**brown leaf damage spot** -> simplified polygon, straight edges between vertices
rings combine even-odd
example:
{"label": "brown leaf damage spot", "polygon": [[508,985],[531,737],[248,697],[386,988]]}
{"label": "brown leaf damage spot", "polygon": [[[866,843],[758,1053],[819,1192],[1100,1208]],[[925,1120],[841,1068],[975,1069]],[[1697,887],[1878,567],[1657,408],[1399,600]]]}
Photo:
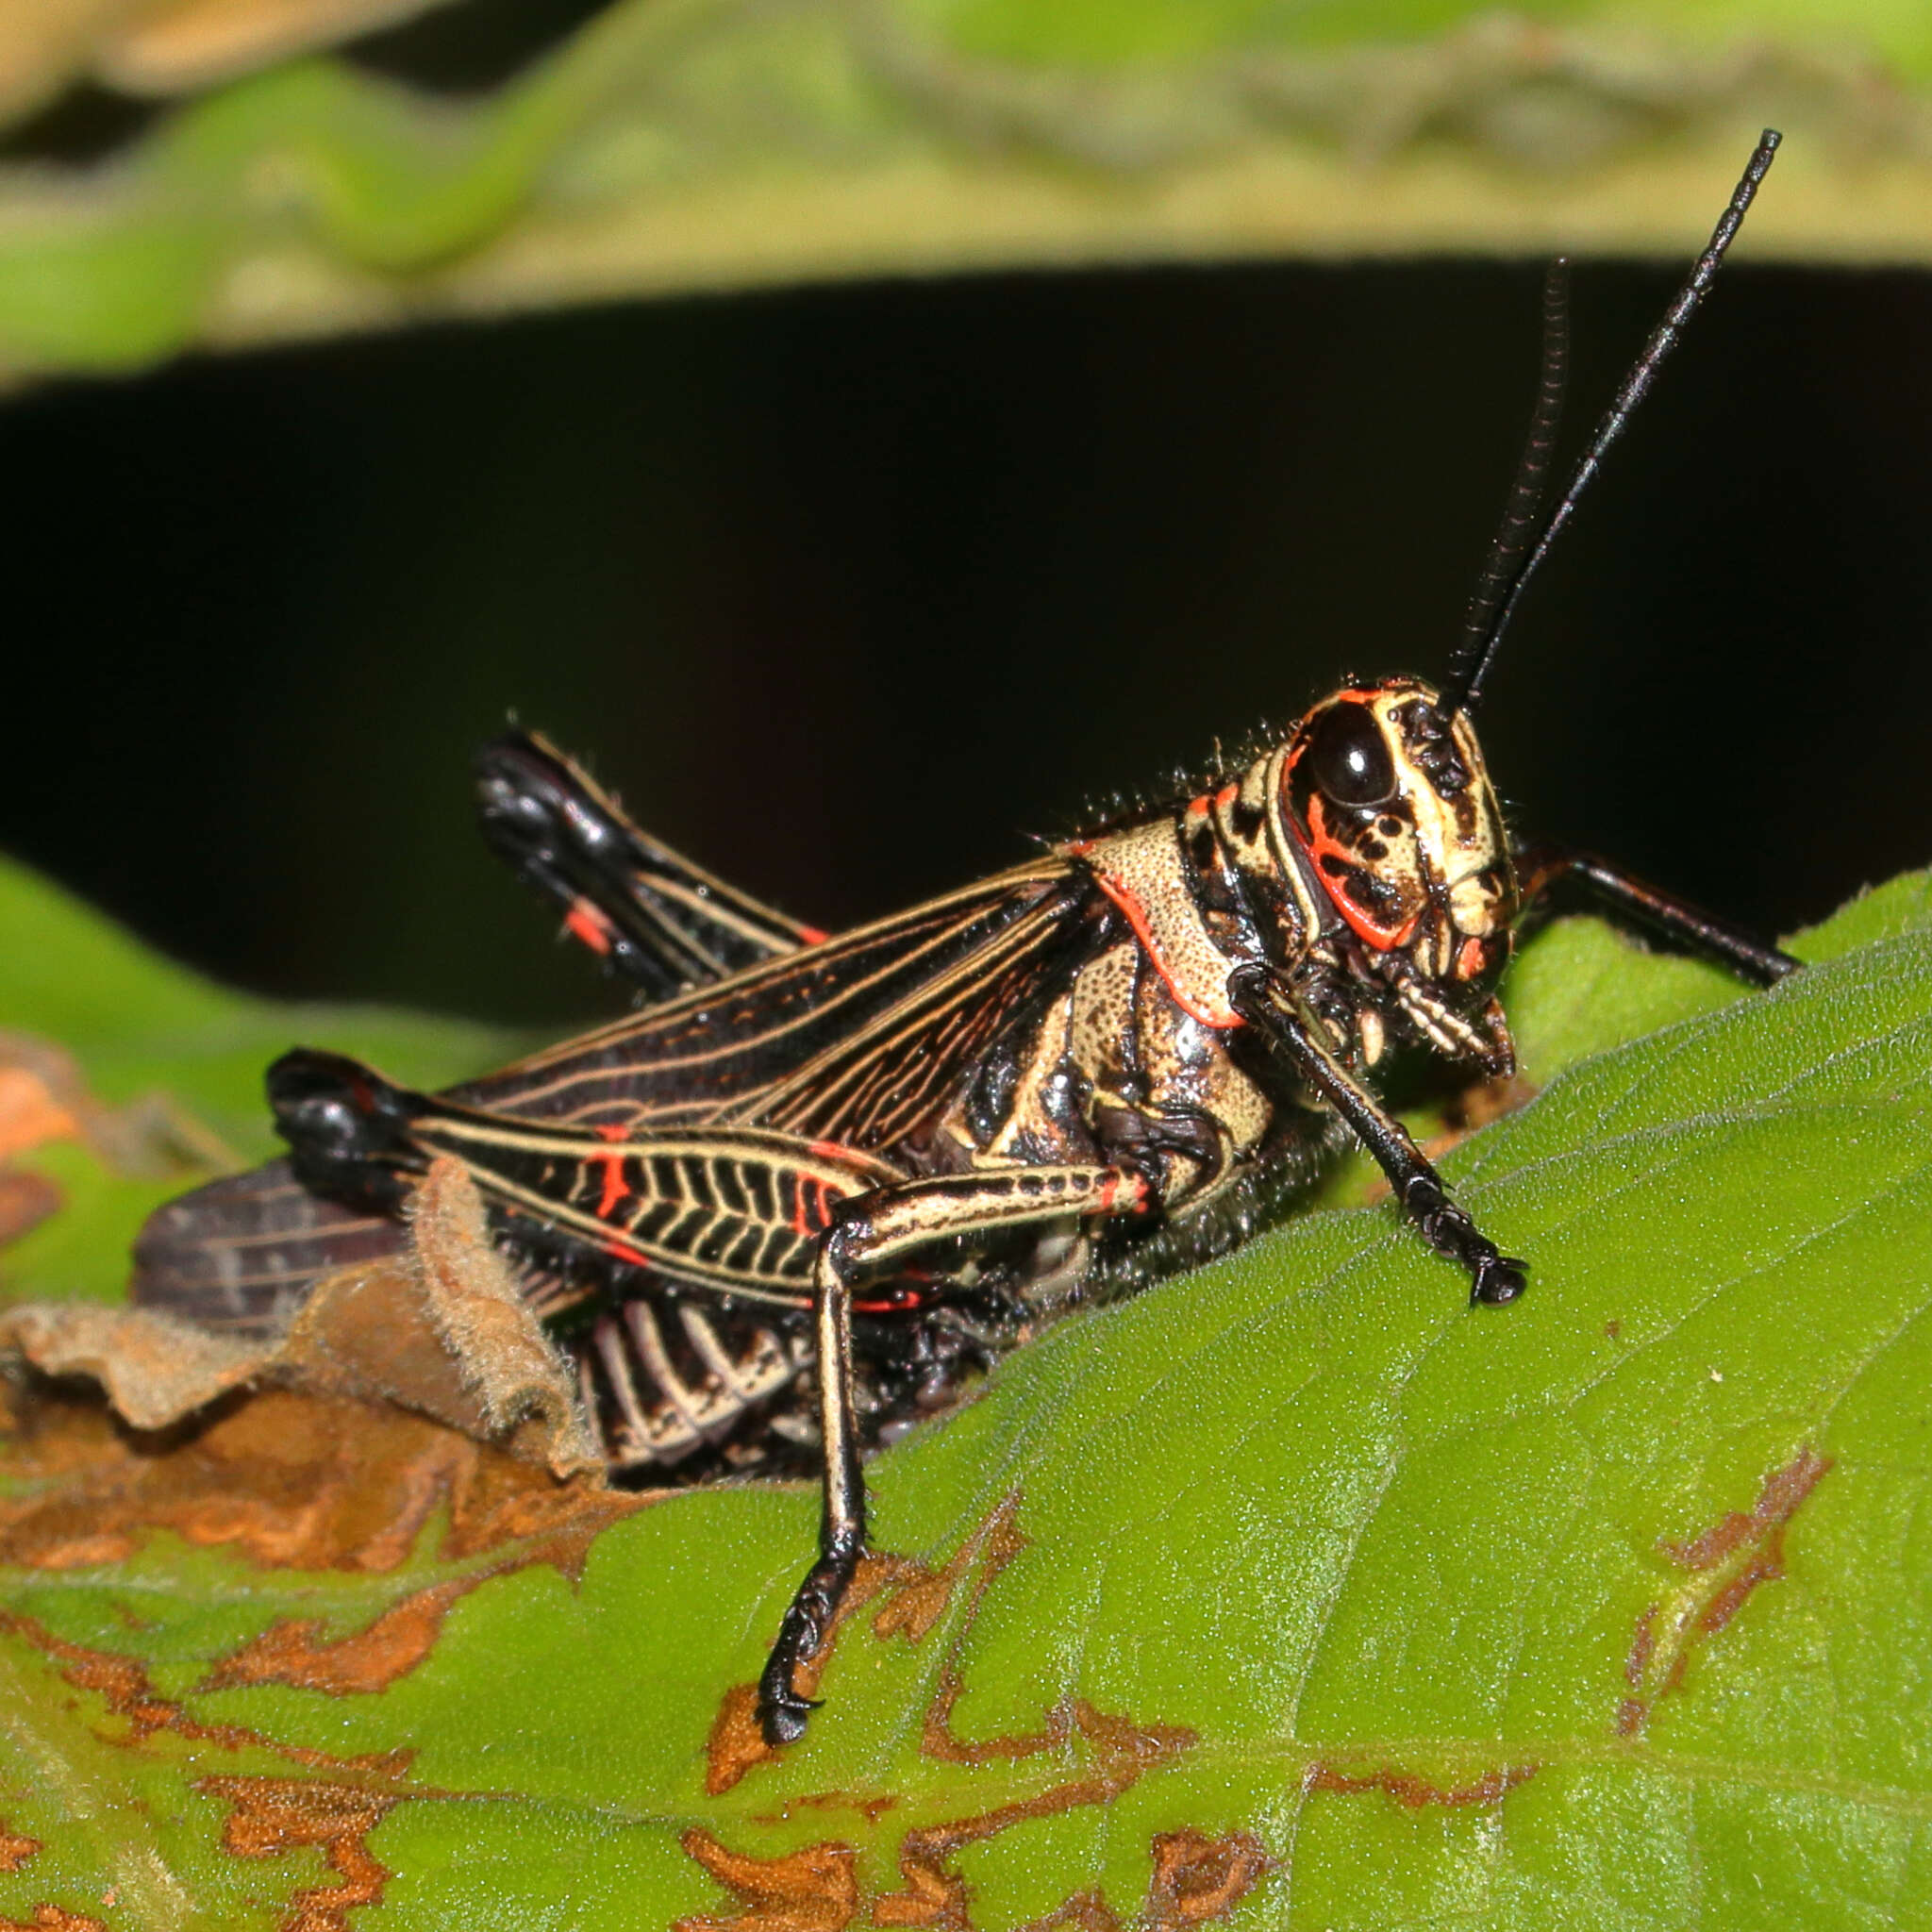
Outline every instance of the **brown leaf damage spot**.
{"label": "brown leaf damage spot", "polygon": [[764,1740],[757,1716],[757,1686],[745,1684],[733,1687],[721,1702],[706,1743],[706,1790],[708,1795],[716,1797],[735,1787],[750,1770],[776,1755]]}
{"label": "brown leaf damage spot", "polygon": [[[921,1642],[952,1612],[953,1624],[919,1733],[922,1757],[976,1768],[995,1778],[1003,1801],[951,1818],[911,1822],[896,1846],[898,1889],[872,1900],[873,1924],[970,1932],[971,1888],[952,1863],[960,1852],[1024,1823],[1112,1801],[1149,1774],[1177,1760],[1199,1740],[1192,1730],[1106,1713],[1083,1699],[1067,1696],[1047,1711],[1039,1728],[976,1740],[961,1739],[954,1729],[964,1648],[989,1591],[1028,1541],[1018,1528],[1018,1493],[1005,1498],[939,1570],[902,1559],[874,1558],[841,1611],[841,1624],[883,1593],[871,1624],[875,1637]],[[680,1932],[799,1932],[802,1887],[811,1911],[833,1915],[808,1923],[832,1932],[858,1909],[853,1848],[829,1840],[796,1856],[811,1864],[742,1858],[698,1831],[683,1840],[688,1853],[748,1901],[747,1911],[730,1919],[685,1920]],[[1224,1915],[1274,1865],[1257,1840],[1240,1832],[1219,1840],[1189,1828],[1154,1837],[1148,1903],[1134,1923],[1141,1932],[1174,1932]],[[708,1742],[708,1787],[714,1794],[737,1783],[752,1766],[773,1757],[757,1730],[753,1687],[739,1686],[724,1699]],[[829,1791],[787,1800],[764,1824],[778,1824],[799,1807],[847,1810],[873,1826],[898,1807],[922,1803],[910,1795]],[[1119,1920],[1099,1890],[1084,1890],[1025,1932],[1068,1925],[1075,1932],[1123,1932]],[[1020,1769],[1040,1757],[1056,1760],[1045,1776]],[[812,1690],[833,1646],[829,1642],[812,1662]]]}
{"label": "brown leaf damage spot", "polygon": [[1122,1922],[1097,1888],[1075,1892],[1050,1913],[1024,1924],[1018,1932],[1058,1932],[1060,1927],[1070,1928],[1070,1932],[1122,1932]]}
{"label": "brown leaf damage spot", "polygon": [[33,1918],[25,1922],[0,1917],[0,1932],[109,1932],[104,1922],[92,1917],[71,1911],[55,1905],[45,1903],[35,1906]]}
{"label": "brown leaf damage spot", "polygon": [[344,1758],[317,1749],[281,1744],[243,1725],[206,1724],[191,1715],[181,1704],[158,1693],[144,1664],[137,1658],[83,1646],[58,1637],[32,1618],[0,1608],[0,1633],[20,1639],[59,1666],[60,1677],[77,1690],[100,1697],[109,1715],[124,1722],[126,1730],[115,1741],[137,1747],[160,1732],[230,1750],[259,1748],[308,1767],[364,1771],[387,1776],[399,1775],[407,1767],[410,1754],[404,1751]]}
{"label": "brown leaf damage spot", "polygon": [[[816,1696],[843,1628],[884,1591],[887,1595],[873,1621],[874,1635],[882,1641],[899,1637],[917,1645],[947,1611],[962,1580],[975,1577],[965,1624],[969,1628],[986,1591],[1027,1541],[1015,1526],[1019,1499],[1016,1492],[1005,1498],[944,1565],[936,1570],[915,1559],[874,1553],[863,1558],[823,1644],[797,1671],[794,1681],[802,1695]],[[707,1792],[714,1797],[733,1788],[751,1769],[782,1755],[765,1742],[757,1721],[757,1687],[741,1684],[727,1692],[714,1720],[707,1746]],[[950,1715],[959,1692],[956,1645],[943,1666],[937,1697],[927,1713],[922,1747],[928,1755],[966,1763],[1031,1754],[1060,1740],[1045,1733],[965,1747],[950,1740]]]}
{"label": "brown leaf damage spot", "polygon": [[41,1842],[15,1831],[0,1820],[0,1873],[9,1874],[16,1873],[42,1849]]}
{"label": "brown leaf damage spot", "polygon": [[1728,1512],[1720,1522],[1696,1536],[1681,1540],[1660,1539],[1656,1548],[1664,1558],[1689,1574],[1690,1581],[1667,1602],[1653,1603],[1639,1615],[1623,1671],[1630,1692],[1620,1701],[1613,1728],[1620,1737],[1641,1734],[1660,1697],[1680,1687],[1696,1645],[1723,1631],[1758,1586],[1785,1576],[1785,1532],[1791,1520],[1834,1464],[1807,1444],[1787,1464],[1767,1474],[1751,1510]]}
{"label": "brown leaf damage spot", "polygon": [[322,1620],[280,1621],[215,1666],[196,1688],[204,1692],[278,1682],[332,1695],[370,1694],[383,1690],[416,1667],[431,1651],[453,1605],[495,1571],[490,1571],[415,1592],[386,1611],[364,1629],[332,1642],[321,1641]]}
{"label": "brown leaf damage spot", "polygon": [[[277,1932],[347,1932],[350,1908],[379,1902],[389,1873],[367,1853],[366,1836],[404,1798],[442,1795],[427,1787],[404,1782],[412,1753],[408,1749],[349,1757],[280,1742],[242,1725],[205,1724],[154,1689],[144,1665],[134,1658],[74,1644],[18,1613],[0,1611],[0,1631],[25,1641],[58,1665],[62,1678],[75,1689],[98,1696],[125,1728],[108,1740],[137,1749],[160,1733],[234,1752],[256,1751],[330,1774],[320,1778],[228,1774],[200,1777],[192,1789],[231,1807],[222,1836],[225,1850],[242,1858],[264,1858],[295,1849],[319,1848],[341,1883],[296,1891]],[[35,1920],[35,1926],[92,1925],[94,1921],[69,1917]]]}
{"label": "brown leaf damage spot", "polygon": [[294,1891],[277,1932],[348,1932],[348,1913],[357,1907],[379,1904],[391,1873],[368,1853],[366,1838],[398,1801],[398,1794],[331,1782],[237,1776],[208,1776],[196,1781],[195,1791],[226,1802],[231,1808],[223,1832],[224,1848],[235,1857],[252,1859],[275,1857],[299,1849],[319,1848],[341,1882]]}
{"label": "brown leaf damage spot", "polygon": [[1155,1835],[1150,1845],[1153,1868],[1146,1900],[1141,1912],[1125,1926],[1098,1888],[1074,1893],[1054,1911],[1019,1928],[1024,1932],[1188,1932],[1188,1928],[1225,1919],[1263,1877],[1280,1866],[1250,1833],[1235,1832],[1215,1840],[1190,1827]]}
{"label": "brown leaf damage spot", "polygon": [[1768,1474],[1751,1513],[1730,1512],[1718,1526],[1687,1542],[1658,1541],[1659,1552],[1683,1568],[1697,1573],[1723,1571],[1733,1557],[1742,1557],[1706,1606],[1698,1621],[1699,1629],[1710,1635],[1724,1628],[1757,1584],[1783,1577],[1783,1537],[1786,1526],[1833,1463],[1806,1445],[1791,1463]]}
{"label": "brown leaf damage spot", "polygon": [[893,1794],[853,1790],[835,1790],[811,1794],[791,1801],[795,1807],[807,1809],[842,1811],[863,1816],[869,1825],[875,1827],[883,1817],[900,1807],[902,1800]]}
{"label": "brown leaf damage spot", "polygon": [[0,1169],[0,1247],[18,1240],[58,1212],[63,1204],[62,1191],[53,1181],[38,1174]]}
{"label": "brown leaf damage spot", "polygon": [[1435,1784],[1414,1773],[1383,1768],[1364,1773],[1349,1773],[1320,1762],[1309,1767],[1303,1779],[1303,1790],[1354,1795],[1381,1792],[1407,1808],[1491,1805],[1499,1802],[1512,1790],[1536,1775],[1541,1766],[1534,1762],[1495,1766],[1466,1783],[1457,1785]]}
{"label": "brown leaf damage spot", "polygon": [[874,1620],[874,1634],[883,1641],[899,1636],[915,1644],[923,1641],[948,1609],[961,1582],[974,1578],[969,1621],[975,1615],[986,1591],[1028,1541],[1017,1527],[1018,1492],[1006,1496],[946,1564],[937,1571],[908,1563]]}
{"label": "brown leaf damage spot", "polygon": [[[136,1659],[82,1646],[58,1638],[35,1620],[13,1612],[0,1610],[0,1633],[18,1637],[59,1665],[61,1678],[75,1688],[101,1697],[110,1714],[127,1722],[127,1742],[140,1743],[156,1733],[192,1724],[178,1704],[161,1697],[153,1690],[145,1666]],[[227,1738],[197,1725],[183,1734],[229,1741]]]}
{"label": "brown leaf damage spot", "polygon": [[947,1928],[947,1932],[967,1932],[970,1894],[965,1880],[949,1868],[951,1859],[965,1846],[993,1837],[1014,1825],[1084,1806],[1108,1804],[1150,1771],[1181,1756],[1198,1740],[1195,1733],[1181,1726],[1138,1725],[1129,1720],[1102,1713],[1083,1700],[1071,1700],[1054,1712],[1042,1736],[1058,1741],[1077,1738],[1086,1747],[1089,1766],[1082,1775],[970,1817],[908,1832],[901,1843],[898,1863],[904,1890],[879,1898],[872,1909],[874,1924]]}
{"label": "brown leaf damage spot", "polygon": [[49,1046],[16,1036],[0,1036],[0,1160],[53,1141],[80,1139],[82,1129],[75,1108],[82,1086],[77,1070],[67,1056]]}
{"label": "brown leaf damage spot", "polygon": [[[947,1578],[947,1599],[963,1577],[972,1577],[961,1624],[941,1664],[932,1698],[922,1725],[922,1754],[941,1761],[974,1765],[1024,1757],[1063,1746],[1073,1730],[1072,1707],[1064,1706],[1049,1714],[1046,1726],[1039,1732],[967,1742],[957,1738],[952,1727],[953,1714],[963,1687],[958,1664],[965,1641],[993,1584],[1028,1543],[1017,1526],[1019,1497],[1016,1491],[1006,1497],[941,1574]],[[897,1613],[896,1600],[887,1604],[874,1623],[880,1638],[903,1632],[916,1642],[937,1619],[937,1609],[916,1627]]]}
{"label": "brown leaf damage spot", "polygon": [[1214,1840],[1189,1827],[1175,1832],[1157,1834],[1152,1840],[1153,1875],[1141,1922],[1146,1932],[1185,1932],[1185,1928],[1224,1919],[1279,1862],[1269,1856],[1255,1836],[1238,1831]]}
{"label": "brown leaf damage spot", "polygon": [[726,1914],[691,1916],[675,1922],[672,1932],[841,1932],[857,1914],[858,1902],[854,1848],[836,1842],[815,1844],[779,1857],[761,1859],[729,1851],[703,1829],[694,1827],[682,1834],[681,1845],[709,1874],[736,1895],[739,1908]]}
{"label": "brown leaf damage spot", "polygon": [[1662,1605],[1653,1602],[1639,1615],[1623,1671],[1631,1692],[1620,1701],[1614,1727],[1617,1736],[1632,1736],[1641,1729],[1656,1696],[1676,1686],[1684,1669],[1685,1654],[1680,1651],[1668,1674],[1654,1680],[1651,1668],[1657,1646],[1656,1624]]}
{"label": "brown leaf damage spot", "polygon": [[[489,1512],[489,1530],[521,1537],[500,1560],[414,1592],[389,1607],[365,1628],[325,1641],[321,1620],[286,1620],[275,1624],[216,1665],[196,1688],[203,1692],[278,1682],[332,1695],[370,1694],[386,1689],[419,1665],[432,1651],[450,1611],[463,1597],[488,1581],[535,1564],[548,1563],[573,1581],[579,1576],[592,1539],[609,1522],[636,1507],[635,1501],[598,1487],[554,1487],[530,1492]],[[465,1526],[458,1523],[449,1541],[459,1549]],[[477,1447],[450,1439],[464,1458]]]}

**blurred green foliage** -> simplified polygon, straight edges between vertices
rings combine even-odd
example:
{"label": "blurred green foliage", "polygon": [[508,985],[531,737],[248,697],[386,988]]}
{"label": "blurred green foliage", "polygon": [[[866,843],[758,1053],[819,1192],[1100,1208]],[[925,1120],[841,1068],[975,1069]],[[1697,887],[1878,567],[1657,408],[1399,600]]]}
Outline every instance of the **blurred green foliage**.
{"label": "blurred green foliage", "polygon": [[856,275],[1048,263],[1459,249],[1688,252],[1707,224],[1758,125],[1783,124],[1792,145],[1745,246],[1803,258],[1924,261],[1932,251],[1932,121],[1922,89],[1932,69],[1932,30],[1909,9],[1550,3],[1506,12],[1431,0],[1282,9],[1241,0],[1079,0],[1044,8],[996,0],[800,0],[757,8],[715,0],[620,0],[491,93],[433,98],[327,54],[281,62],[184,98],[125,153],[92,171],[0,171],[0,373],[127,369],[179,351],[627,294]]}

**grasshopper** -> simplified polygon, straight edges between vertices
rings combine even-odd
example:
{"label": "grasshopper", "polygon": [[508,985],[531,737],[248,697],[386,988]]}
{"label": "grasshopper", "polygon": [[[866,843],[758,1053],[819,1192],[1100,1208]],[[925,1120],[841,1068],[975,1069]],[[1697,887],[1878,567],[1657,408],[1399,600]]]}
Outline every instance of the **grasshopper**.
{"label": "grasshopper", "polygon": [[585,945],[646,995],[641,1011],[438,1096],[407,1091],[345,1058],[297,1049],[269,1069],[268,1092],[289,1159],[213,1184],[158,1211],[137,1244],[137,1298],[235,1327],[273,1324],[325,1270],[394,1250],[410,1191],[434,1158],[458,1159],[489,1203],[494,1236],[575,1365],[585,1409],[613,1470],[651,1482],[817,1469],[824,1486],[819,1551],[787,1609],[759,1685],[760,1724],[774,1745],[800,1738],[811,1707],[795,1679],[829,1630],[867,1541],[862,1453],[949,1404],[992,1362],[1078,1306],[1105,1301],[1247,1240],[1351,1139],[1369,1148],[1423,1241],[1465,1273],[1473,1304],[1503,1306],[1524,1292],[1526,1268],[1483,1234],[1373,1088],[1391,1046],[1415,1043],[1485,1076],[1510,1073],[1514,1047],[1495,992],[1520,916],[1564,880],[1763,986],[1795,970],[1795,959],[1595,858],[1511,841],[1471,720],[1522,594],[1705,294],[1778,145],[1767,130],[1703,255],[1637,360],[1551,514],[1539,518],[1564,390],[1568,339],[1565,265],[1545,282],[1542,372],[1522,466],[1442,686],[1402,675],[1348,682],[1244,758],[1163,804],[1128,810],[986,880],[835,937],[760,904],[641,830],[584,772],[537,736],[514,734],[483,752],[478,775],[485,835]]}

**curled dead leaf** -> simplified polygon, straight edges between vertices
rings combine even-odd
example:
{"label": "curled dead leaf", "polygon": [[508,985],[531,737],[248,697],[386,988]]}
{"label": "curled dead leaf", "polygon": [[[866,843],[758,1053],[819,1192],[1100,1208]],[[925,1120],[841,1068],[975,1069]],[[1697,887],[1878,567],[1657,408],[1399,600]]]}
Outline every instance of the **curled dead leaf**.
{"label": "curled dead leaf", "polygon": [[346,1269],[320,1282],[284,1333],[265,1341],[221,1335],[152,1309],[41,1302],[0,1311],[0,1358],[11,1353],[44,1378],[83,1377],[100,1386],[115,1414],[138,1431],[165,1431],[244,1391],[278,1390],[392,1406],[429,1418],[563,1477],[601,1475],[604,1466],[580,1412],[571,1377],[488,1236],[481,1200],[457,1161],[435,1162],[417,1191],[409,1248],[398,1258]]}

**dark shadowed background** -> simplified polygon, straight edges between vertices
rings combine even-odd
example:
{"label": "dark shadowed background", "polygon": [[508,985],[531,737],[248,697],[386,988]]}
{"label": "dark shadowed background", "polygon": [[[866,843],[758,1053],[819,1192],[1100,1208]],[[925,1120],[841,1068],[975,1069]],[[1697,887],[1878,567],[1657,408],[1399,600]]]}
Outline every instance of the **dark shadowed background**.
{"label": "dark shadowed background", "polygon": [[[43,390],[0,408],[13,678],[0,840],[199,967],[278,993],[375,996],[508,1019],[594,1014],[610,1001],[470,829],[468,755],[512,713],[584,755],[645,824],[802,917],[838,926],[1017,858],[1024,834],[1065,832],[1095,794],[1149,784],[1265,720],[1287,721],[1344,671],[1440,671],[1515,462],[1537,360],[1538,266],[1459,262],[1018,276],[668,303],[185,365],[131,384]],[[1493,774],[1521,824],[1601,848],[1724,910],[1777,930],[1821,914],[1859,884],[1932,857],[1931,289],[1920,277],[1756,269],[1731,269],[1528,603],[1482,718]],[[1672,291],[1673,269],[1583,264],[1576,277],[1572,449]]]}

